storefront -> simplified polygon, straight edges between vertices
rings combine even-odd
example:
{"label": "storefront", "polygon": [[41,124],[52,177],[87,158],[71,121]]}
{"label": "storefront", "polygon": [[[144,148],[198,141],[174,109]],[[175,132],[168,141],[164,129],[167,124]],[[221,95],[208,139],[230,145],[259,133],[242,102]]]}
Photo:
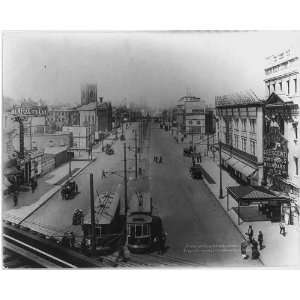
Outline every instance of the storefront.
{"label": "storefront", "polygon": [[262,187],[244,186],[232,186],[227,188],[227,210],[229,210],[229,196],[233,197],[233,199],[237,202],[238,206],[237,210],[238,218],[238,224],[240,224],[241,207],[245,206],[256,205],[258,209],[262,214],[266,215],[267,219],[273,222],[287,222],[288,225],[290,220],[286,220],[284,215],[282,213],[284,207],[288,207],[290,214],[291,212],[291,199],[286,197],[276,195],[272,192]]}

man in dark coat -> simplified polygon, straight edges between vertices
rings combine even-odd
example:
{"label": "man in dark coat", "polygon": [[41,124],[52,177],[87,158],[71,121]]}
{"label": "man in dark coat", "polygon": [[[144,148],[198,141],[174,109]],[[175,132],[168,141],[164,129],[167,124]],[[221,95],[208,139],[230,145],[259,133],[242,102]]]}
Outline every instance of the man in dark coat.
{"label": "man in dark coat", "polygon": [[262,231],[259,231],[258,237],[258,241],[260,249],[261,251],[263,248],[263,236]]}
{"label": "man in dark coat", "polygon": [[253,236],[253,232],[252,225],[249,225],[248,231],[247,234],[249,238],[249,241],[252,242]]}

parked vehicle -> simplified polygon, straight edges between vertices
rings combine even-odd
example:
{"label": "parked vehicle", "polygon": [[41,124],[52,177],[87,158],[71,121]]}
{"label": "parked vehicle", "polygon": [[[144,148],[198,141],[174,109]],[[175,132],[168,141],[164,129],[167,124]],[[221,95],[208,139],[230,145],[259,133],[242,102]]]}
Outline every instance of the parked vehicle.
{"label": "parked vehicle", "polygon": [[191,165],[190,172],[190,173],[193,179],[203,179],[202,169],[200,165],[201,164],[196,164],[192,166]]}
{"label": "parked vehicle", "polygon": [[62,188],[61,193],[62,199],[64,199],[66,200],[74,198],[75,196],[78,192],[78,186],[76,182],[74,181],[68,181]]}

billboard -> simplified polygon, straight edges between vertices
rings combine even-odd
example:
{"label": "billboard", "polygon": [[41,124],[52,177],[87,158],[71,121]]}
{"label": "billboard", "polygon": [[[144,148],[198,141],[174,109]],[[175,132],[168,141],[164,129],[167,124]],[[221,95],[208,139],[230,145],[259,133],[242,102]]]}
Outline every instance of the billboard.
{"label": "billboard", "polygon": [[11,113],[12,114],[18,116],[33,116],[38,117],[43,116],[47,116],[48,110],[47,106],[25,106],[19,105],[21,106],[13,106]]}

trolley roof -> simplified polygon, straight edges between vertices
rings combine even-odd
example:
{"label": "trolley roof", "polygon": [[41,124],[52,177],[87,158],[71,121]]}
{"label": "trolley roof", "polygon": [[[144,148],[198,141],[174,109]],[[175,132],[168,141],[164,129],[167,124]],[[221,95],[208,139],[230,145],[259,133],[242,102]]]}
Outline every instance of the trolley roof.
{"label": "trolley roof", "polygon": [[129,214],[136,213],[151,213],[152,211],[152,201],[150,193],[146,193],[136,192],[131,198],[129,202],[128,208],[128,212]]}
{"label": "trolley roof", "polygon": [[140,224],[151,223],[152,221],[152,217],[144,214],[134,214],[130,216],[127,219],[127,223],[130,224]]}
{"label": "trolley roof", "polygon": [[[120,198],[119,193],[116,192],[112,193],[106,192],[108,193],[103,193],[99,195],[99,196],[95,202],[95,223],[101,225],[110,224],[115,216],[117,210],[120,203]],[[84,217],[84,224],[91,224],[91,217],[90,213]]]}

